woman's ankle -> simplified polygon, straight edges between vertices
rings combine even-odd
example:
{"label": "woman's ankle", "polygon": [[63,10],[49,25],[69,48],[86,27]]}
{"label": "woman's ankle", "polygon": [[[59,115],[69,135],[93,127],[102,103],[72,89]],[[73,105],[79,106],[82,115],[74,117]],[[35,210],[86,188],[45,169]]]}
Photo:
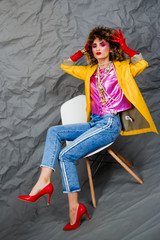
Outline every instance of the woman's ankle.
{"label": "woman's ankle", "polygon": [[40,191],[46,186],[50,183],[50,180],[46,181],[37,181],[37,182],[32,189],[29,195],[32,196],[36,194]]}
{"label": "woman's ankle", "polygon": [[70,220],[70,224],[73,225],[76,221],[77,215],[79,204],[78,202],[77,204],[76,204],[70,208],[69,212]]}

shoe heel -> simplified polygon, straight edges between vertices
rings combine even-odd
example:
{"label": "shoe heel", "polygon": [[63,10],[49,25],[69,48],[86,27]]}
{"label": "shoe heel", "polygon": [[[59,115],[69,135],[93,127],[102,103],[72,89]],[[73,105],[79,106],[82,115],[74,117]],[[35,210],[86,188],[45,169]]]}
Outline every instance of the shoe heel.
{"label": "shoe heel", "polygon": [[50,201],[52,193],[53,192],[49,193],[47,205],[51,204],[50,203]]}
{"label": "shoe heel", "polygon": [[88,213],[86,209],[86,212],[85,213],[89,220],[91,220],[91,218],[90,218]]}

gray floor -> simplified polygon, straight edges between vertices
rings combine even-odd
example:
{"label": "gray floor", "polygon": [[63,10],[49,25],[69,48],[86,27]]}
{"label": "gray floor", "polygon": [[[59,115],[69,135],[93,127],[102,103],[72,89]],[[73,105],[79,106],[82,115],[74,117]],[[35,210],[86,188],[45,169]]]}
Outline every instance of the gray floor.
{"label": "gray floor", "polygon": [[[67,196],[60,193],[57,197],[58,187],[55,187],[55,191],[52,198],[50,206],[46,205],[47,201],[46,197],[42,198],[36,203],[28,203],[17,200],[16,204],[18,208],[13,210],[15,214],[11,217],[15,220],[8,229],[6,222],[6,229],[0,232],[3,240],[16,239],[26,240],[29,239],[69,239],[91,239],[130,240],[140,240],[144,239],[149,240],[153,239],[158,240],[160,232],[160,206],[159,202],[160,196],[160,184],[159,186],[160,176],[159,144],[153,143],[156,150],[153,156],[149,156],[149,147],[151,148],[152,144],[148,142],[138,155],[134,149],[127,155],[125,151],[121,151],[132,163],[134,160],[134,171],[145,182],[142,185],[136,182],[135,179],[112,159],[107,154],[101,166],[94,177],[94,182],[97,204],[96,210],[92,207],[89,188],[88,181],[83,185],[84,181],[81,179],[83,187],[79,195],[79,201],[86,205],[91,218],[91,222],[84,216],[83,216],[80,227],[74,231],[66,232],[62,230],[63,226],[68,222],[68,213]],[[82,166],[85,168],[84,162],[80,162],[77,167]],[[139,136],[137,140],[145,141],[142,136]],[[157,141],[157,136],[155,136],[155,140]],[[120,138],[119,142],[124,140]]]}

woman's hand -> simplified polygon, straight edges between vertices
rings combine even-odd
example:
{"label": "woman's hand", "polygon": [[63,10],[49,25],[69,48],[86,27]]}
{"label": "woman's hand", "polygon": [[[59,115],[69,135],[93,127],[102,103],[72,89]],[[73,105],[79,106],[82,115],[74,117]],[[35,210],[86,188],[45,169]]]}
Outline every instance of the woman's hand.
{"label": "woman's hand", "polygon": [[116,35],[111,34],[112,38],[115,38],[110,40],[113,42],[116,42],[120,44],[121,48],[129,57],[133,57],[134,55],[138,54],[137,52],[131,49],[126,45],[125,38],[123,36],[121,29],[119,29],[119,33],[116,29],[115,31]]}
{"label": "woman's hand", "polygon": [[70,57],[70,59],[74,62],[75,62],[83,56],[88,49],[88,42],[87,42],[84,48],[80,50]]}

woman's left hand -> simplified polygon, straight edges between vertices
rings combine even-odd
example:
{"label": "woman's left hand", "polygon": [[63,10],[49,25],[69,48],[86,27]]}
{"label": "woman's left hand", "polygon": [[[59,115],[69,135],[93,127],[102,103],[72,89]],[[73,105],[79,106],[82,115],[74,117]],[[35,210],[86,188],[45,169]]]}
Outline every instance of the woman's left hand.
{"label": "woman's left hand", "polygon": [[115,31],[116,35],[111,34],[112,38],[115,38],[110,40],[113,42],[116,42],[120,44],[121,48],[125,53],[131,57],[132,57],[137,54],[138,54],[137,52],[131,49],[126,45],[125,38],[123,36],[121,29],[119,29],[119,33],[116,29]]}
{"label": "woman's left hand", "polygon": [[116,29],[115,31],[116,35],[111,34],[112,38],[115,38],[110,40],[113,42],[121,43],[120,44],[120,45],[123,51],[124,51],[127,45],[126,46],[125,38],[123,36],[121,29],[119,29],[119,33]]}

